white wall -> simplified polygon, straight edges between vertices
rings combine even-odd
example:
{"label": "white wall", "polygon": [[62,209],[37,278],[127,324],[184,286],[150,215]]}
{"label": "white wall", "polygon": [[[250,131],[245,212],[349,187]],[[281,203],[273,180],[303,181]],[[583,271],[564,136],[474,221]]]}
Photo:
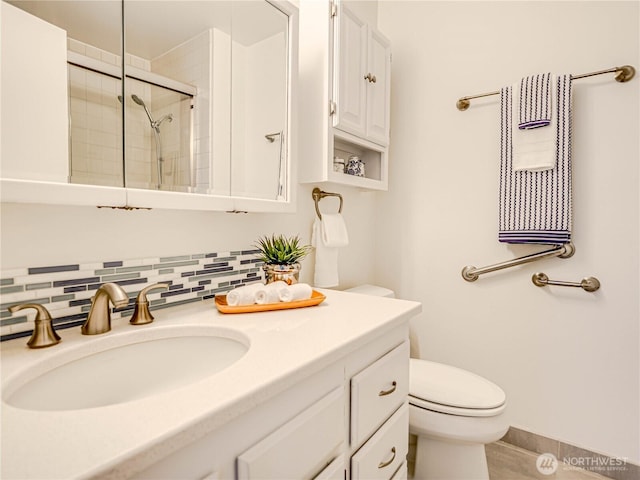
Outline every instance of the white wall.
{"label": "white wall", "polygon": [[[393,50],[390,173],[390,192],[380,195],[376,281],[396,290],[399,296],[423,302],[423,312],[414,323],[421,341],[421,356],[476,371],[502,386],[507,392],[512,425],[608,454],[639,460],[639,236],[639,80],[620,85],[609,75],[574,82],[574,258],[552,259],[483,276],[475,283],[466,283],[459,274],[464,265],[481,267],[528,253],[537,248],[497,243],[497,206],[499,151],[499,98],[476,99],[465,113],[455,109],[455,101],[462,96],[494,91],[529,74],[548,70],[560,73],[583,73],[629,63],[639,68],[639,2],[483,2],[379,1],[379,28],[390,38]],[[540,270],[553,279],[577,281],[590,274],[599,278],[603,287],[596,294],[560,287],[535,288],[529,277]]]}
{"label": "white wall", "polygon": [[[297,190],[298,210],[296,214],[230,214],[219,212],[199,212],[170,210],[130,211],[77,207],[2,203],[0,214],[0,269],[54,265],[82,262],[145,258],[149,257],[235,250],[250,247],[259,236],[274,233],[299,234],[305,243],[309,243],[315,212],[311,191],[314,185],[304,185]],[[341,249],[339,255],[340,289],[373,281],[373,268],[375,228],[371,220],[375,215],[373,193],[359,192],[344,188],[320,186],[325,189],[342,193],[344,197],[343,213],[347,223],[351,244]],[[312,282],[314,258],[312,254],[303,262],[302,281]],[[321,201],[321,210],[329,212],[338,208],[333,198]]]}

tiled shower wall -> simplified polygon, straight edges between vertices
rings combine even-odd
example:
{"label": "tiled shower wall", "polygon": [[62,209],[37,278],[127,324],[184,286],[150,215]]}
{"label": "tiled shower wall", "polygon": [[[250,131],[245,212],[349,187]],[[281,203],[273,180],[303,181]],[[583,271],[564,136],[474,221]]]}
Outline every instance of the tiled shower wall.
{"label": "tiled shower wall", "polygon": [[198,93],[193,99],[193,119],[194,173],[195,185],[198,193],[209,193],[210,183],[210,167],[212,155],[212,129],[210,129],[213,80],[212,81],[213,30],[209,29],[181,44],[156,58],[151,60],[149,68],[153,72],[179,81],[197,87]]}
{"label": "tiled shower wall", "polygon": [[112,260],[93,263],[29,267],[2,271],[0,279],[0,332],[2,341],[30,335],[34,325],[35,311],[31,309],[21,310],[12,315],[8,310],[10,306],[25,303],[38,303],[44,305],[49,311],[57,329],[74,327],[83,324],[89,312],[92,297],[101,284],[108,282],[119,284],[130,296],[129,306],[112,310],[112,318],[126,317],[132,314],[137,293],[148,285],[159,282],[171,284],[168,290],[151,292],[148,296],[151,310],[213,298],[216,294],[223,293],[239,285],[264,280],[264,275],[254,249],[227,252],[209,253],[126,260]]}
{"label": "tiled shower wall", "polygon": [[[69,66],[68,74],[71,123],[71,182],[110,186],[123,186],[122,161],[122,124],[121,120],[122,110],[118,98],[121,93],[121,80],[75,66]],[[73,39],[68,38],[68,50],[115,67],[121,67],[121,61],[119,56]]]}

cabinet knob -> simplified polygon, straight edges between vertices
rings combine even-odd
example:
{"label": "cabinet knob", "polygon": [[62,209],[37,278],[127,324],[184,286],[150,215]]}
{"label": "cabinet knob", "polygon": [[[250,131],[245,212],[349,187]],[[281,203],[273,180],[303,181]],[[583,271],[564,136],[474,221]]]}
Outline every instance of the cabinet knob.
{"label": "cabinet knob", "polygon": [[369,73],[363,78],[371,83],[376,83],[377,80],[375,75],[373,75],[370,73]]}

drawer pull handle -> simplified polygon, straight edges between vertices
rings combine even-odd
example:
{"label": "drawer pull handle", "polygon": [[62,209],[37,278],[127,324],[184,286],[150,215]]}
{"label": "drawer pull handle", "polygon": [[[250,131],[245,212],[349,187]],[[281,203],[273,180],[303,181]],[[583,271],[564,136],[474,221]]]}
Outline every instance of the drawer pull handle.
{"label": "drawer pull handle", "polygon": [[380,396],[384,396],[392,394],[396,390],[397,386],[397,385],[396,381],[393,381],[392,384],[392,388],[388,390],[384,390],[380,391],[378,395]]}
{"label": "drawer pull handle", "polygon": [[396,449],[394,446],[391,450],[392,454],[392,458],[389,461],[385,462],[380,462],[378,466],[379,469],[385,468],[386,467],[394,462],[396,455]]}

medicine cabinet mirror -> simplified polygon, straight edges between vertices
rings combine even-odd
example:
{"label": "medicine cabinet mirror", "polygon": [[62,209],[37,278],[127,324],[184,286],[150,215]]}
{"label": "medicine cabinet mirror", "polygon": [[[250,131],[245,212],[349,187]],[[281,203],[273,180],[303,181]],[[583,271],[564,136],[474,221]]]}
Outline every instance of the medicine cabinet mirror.
{"label": "medicine cabinet mirror", "polygon": [[[37,96],[65,95],[68,111],[68,141],[60,150],[48,152],[56,166],[54,175],[42,175],[40,154],[19,160],[25,165],[17,169],[3,162],[2,177],[63,182],[124,189],[131,193],[139,190],[272,201],[276,203],[290,202],[292,133],[291,103],[295,66],[296,12],[289,2],[257,0],[230,1],[216,0],[105,0],[99,1],[1,0],[43,20],[42,27],[61,31],[64,39],[63,51],[46,55],[66,64],[67,89],[38,88]],[[48,128],[35,118],[21,127],[34,143],[38,141],[37,129]],[[21,155],[19,150],[3,146],[3,157]],[[3,49],[20,49],[24,46],[13,41],[8,47],[3,33]],[[47,42],[46,35],[31,35],[31,43]],[[47,65],[43,65],[39,75],[46,83]],[[9,96],[3,74],[3,101]],[[5,131],[3,114],[3,140],[13,133]],[[186,196],[176,194],[169,202]],[[144,198],[161,198],[155,194]]]}

